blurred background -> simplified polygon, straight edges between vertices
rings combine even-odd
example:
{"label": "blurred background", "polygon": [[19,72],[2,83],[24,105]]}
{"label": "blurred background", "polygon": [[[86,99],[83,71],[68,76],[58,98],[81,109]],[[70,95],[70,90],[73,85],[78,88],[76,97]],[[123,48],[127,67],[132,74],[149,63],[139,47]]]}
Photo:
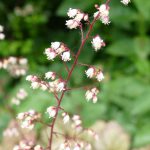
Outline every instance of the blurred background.
{"label": "blurred background", "polygon": [[[150,56],[150,0],[130,0],[133,2],[128,5],[130,6],[125,6],[118,0],[112,0],[110,4],[110,12],[111,24],[108,26],[103,25],[100,21],[96,23],[95,27],[91,35],[99,34],[103,38],[106,43],[106,47],[96,53],[92,49],[90,41],[87,43],[82,54],[79,58],[80,62],[102,67],[105,75],[105,80],[98,85],[100,89],[99,100],[97,104],[87,103],[84,96],[85,92],[80,90],[76,90],[66,95],[63,102],[63,106],[65,110],[72,114],[80,114],[84,124],[86,127],[90,126],[99,120],[109,121],[114,120],[118,122],[129,134],[131,138],[131,147],[140,147],[150,144],[150,64],[149,60]],[[62,62],[58,58],[53,62],[47,60],[45,55],[43,55],[44,49],[50,46],[50,42],[55,41],[61,41],[68,45],[68,46],[72,51],[76,52],[80,43],[80,34],[79,30],[68,30],[65,25],[66,18],[68,20],[66,13],[69,8],[78,8],[90,14],[92,20],[93,13],[95,12],[94,4],[104,2],[99,0],[56,0],[8,0],[10,1],[0,0],[0,23],[4,28],[5,39],[0,41],[0,59],[7,58],[10,56],[20,57],[24,57],[28,59],[28,69],[27,74],[34,74],[40,76],[49,71],[58,71],[64,78],[66,75]],[[38,90],[34,91],[30,89],[30,85],[25,81],[25,77],[14,77],[7,71],[3,69],[0,69],[0,142],[2,139],[2,135],[3,131],[7,126],[12,118],[12,114],[8,111],[7,107],[13,107],[13,111],[16,113],[26,111],[32,108],[43,113],[45,112],[46,108],[54,103],[54,99],[51,94]],[[88,68],[81,67],[77,67],[73,74],[70,83],[70,87],[77,87],[84,85],[92,84],[91,80],[87,79],[84,72]],[[18,106],[11,106],[10,102],[12,98],[20,88],[24,88],[28,93],[28,97]],[[71,66],[70,62],[67,66]],[[86,31],[86,26],[84,30]]]}

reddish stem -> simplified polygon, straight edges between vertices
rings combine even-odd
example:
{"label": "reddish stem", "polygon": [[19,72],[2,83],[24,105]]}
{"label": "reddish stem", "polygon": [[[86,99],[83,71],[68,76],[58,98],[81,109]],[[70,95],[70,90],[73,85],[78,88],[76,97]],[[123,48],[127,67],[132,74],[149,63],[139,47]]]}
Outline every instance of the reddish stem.
{"label": "reddish stem", "polygon": [[[87,33],[85,38],[83,39],[76,55],[75,58],[74,62],[68,74],[66,81],[66,86],[67,88],[67,84],[69,80],[70,79],[75,67],[76,67],[78,60],[80,54],[87,40],[88,39],[91,32],[93,28],[94,24],[98,18],[99,16],[99,15],[98,13],[97,17],[95,17],[91,24],[90,23],[89,29]],[[51,125],[51,129],[49,143],[49,150],[52,150],[52,143],[54,131],[54,127],[58,114],[61,103],[63,98],[66,91],[63,91],[57,105],[55,118],[53,120]]]}

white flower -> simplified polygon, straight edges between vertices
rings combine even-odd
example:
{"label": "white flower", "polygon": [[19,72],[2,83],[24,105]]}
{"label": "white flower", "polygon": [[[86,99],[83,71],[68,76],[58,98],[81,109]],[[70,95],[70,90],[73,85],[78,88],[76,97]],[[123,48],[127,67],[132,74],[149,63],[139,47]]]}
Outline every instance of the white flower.
{"label": "white flower", "polygon": [[96,77],[99,82],[103,80],[104,79],[104,75],[103,75],[102,71],[99,71],[96,76]]}
{"label": "white flower", "polygon": [[71,19],[69,20],[67,20],[65,25],[70,29],[75,29],[79,26],[79,22],[75,21],[77,20]]}
{"label": "white flower", "polygon": [[83,21],[88,21],[89,17],[88,18],[88,14],[85,14],[83,19],[85,20]]}
{"label": "white flower", "polygon": [[125,5],[129,5],[127,4],[131,1],[129,0],[121,0],[121,4],[122,3]]}
{"label": "white flower", "polygon": [[64,44],[60,44],[62,45],[56,50],[55,50],[57,54],[60,54],[66,50],[66,48]]}
{"label": "white flower", "polygon": [[[103,4],[97,9],[100,10],[95,13],[94,14],[94,18],[98,17],[98,19],[99,19],[103,22],[101,23],[108,24],[110,23],[109,18],[109,6],[105,4]],[[98,15],[99,13],[99,17]]]}
{"label": "white flower", "polygon": [[61,44],[60,42],[52,42],[51,44],[51,48],[55,50],[59,48]]}
{"label": "white flower", "polygon": [[74,122],[76,126],[78,126],[82,124],[82,122],[79,118],[79,120],[75,120],[75,122]]}
{"label": "white flower", "polygon": [[54,118],[56,114],[56,107],[51,106],[49,107],[48,107],[46,112],[49,114],[49,118]]}
{"label": "white flower", "polygon": [[67,15],[71,18],[73,18],[77,15],[78,11],[79,10],[75,9],[69,8],[68,13],[67,11]]}
{"label": "white flower", "polygon": [[17,98],[20,99],[21,99],[21,100],[26,98],[28,94],[27,93],[24,89],[20,89],[18,93],[17,94]]}
{"label": "white flower", "polygon": [[82,13],[78,13],[74,19],[78,22],[79,22],[84,18],[84,14]]}
{"label": "white flower", "polygon": [[25,113],[20,113],[17,115],[17,119],[22,120],[24,119],[25,115]]}
{"label": "white flower", "polygon": [[79,115],[74,115],[72,118],[72,119],[74,122],[75,126],[79,126],[83,123],[82,122]]}
{"label": "white flower", "polygon": [[56,91],[60,92],[64,90],[65,88],[65,83],[66,82],[62,81],[58,83],[56,89]]}
{"label": "white flower", "polygon": [[45,79],[50,79],[54,80],[56,77],[56,73],[54,72],[50,72],[52,71],[45,73]]}
{"label": "white flower", "polygon": [[87,101],[92,100],[94,104],[95,103],[97,102],[97,95],[99,92],[97,88],[92,88],[91,90],[87,90],[86,94],[85,94]]}
{"label": "white flower", "polygon": [[45,83],[41,84],[40,85],[41,90],[45,91],[49,88],[44,84]]}
{"label": "white flower", "polygon": [[55,51],[54,52],[51,48],[47,48],[45,49],[45,53],[47,56],[48,61],[49,60],[53,60],[57,55]]}
{"label": "white flower", "polygon": [[102,4],[99,8],[100,15],[103,16],[108,16],[109,14],[109,8],[106,4]]}
{"label": "white flower", "polygon": [[80,150],[80,146],[78,145],[76,145],[73,150]]}
{"label": "white flower", "polygon": [[40,145],[36,145],[34,148],[34,150],[43,150],[43,149]]}
{"label": "white flower", "polygon": [[0,40],[2,40],[6,37],[5,36],[3,33],[0,33]]}
{"label": "white flower", "polygon": [[93,95],[93,93],[89,90],[88,90],[85,95],[88,102],[90,99],[92,99]]}
{"label": "white flower", "polygon": [[20,57],[19,62],[21,65],[26,65],[28,61],[26,58],[21,58]]}
{"label": "white flower", "polygon": [[96,95],[94,95],[92,101],[93,99],[93,103],[96,103],[98,99]]}
{"label": "white flower", "polygon": [[80,116],[78,115],[74,115],[72,118],[73,121],[79,120],[80,118]]}
{"label": "white flower", "polygon": [[14,150],[20,150],[20,146],[16,145],[15,145],[13,149]]}
{"label": "white flower", "polygon": [[32,118],[29,116],[22,122],[21,127],[24,128],[30,129],[30,130],[34,128],[34,124],[32,122]]}
{"label": "white flower", "polygon": [[70,55],[70,51],[66,51],[64,52],[63,52],[61,56],[63,61],[66,61],[64,62],[69,61],[71,60]]}
{"label": "white flower", "polygon": [[16,64],[17,62],[17,58],[15,57],[9,57],[8,60],[8,62],[12,64]]}
{"label": "white flower", "polygon": [[47,59],[49,60],[53,60],[56,56],[56,53],[54,52],[50,52],[48,56],[47,54]]}
{"label": "white flower", "polygon": [[68,121],[69,123],[70,118],[68,114],[67,113],[63,113],[62,115],[63,117],[63,121],[65,125]]}
{"label": "white flower", "polygon": [[20,105],[20,100],[16,99],[18,98],[13,98],[11,101],[12,103],[16,105]]}
{"label": "white flower", "polygon": [[71,150],[71,149],[68,143],[63,143],[60,145],[60,149],[63,150]]}
{"label": "white flower", "polygon": [[31,88],[35,89],[39,88],[40,84],[37,82],[32,82],[31,84]]}
{"label": "white flower", "polygon": [[32,81],[33,76],[32,75],[28,75],[26,78],[27,81]]}
{"label": "white flower", "polygon": [[101,16],[102,23],[108,25],[110,23],[109,18],[108,16],[103,16],[102,18]]}
{"label": "white flower", "polygon": [[87,144],[85,148],[87,150],[91,150],[92,148],[91,144]]}
{"label": "white flower", "polygon": [[91,67],[86,71],[85,72],[87,76],[87,77],[91,78],[94,77],[95,71],[96,70],[92,67]]}
{"label": "white flower", "polygon": [[93,46],[95,50],[96,51],[100,49],[101,49],[102,46],[105,46],[105,44],[101,38],[100,39],[100,35],[99,37],[98,35],[94,37],[91,43],[92,43]]}
{"label": "white flower", "polygon": [[17,119],[19,119],[21,122],[21,126],[22,128],[33,129],[35,121],[39,118],[40,118],[40,114],[39,114],[33,110],[28,110],[30,111],[18,114]]}

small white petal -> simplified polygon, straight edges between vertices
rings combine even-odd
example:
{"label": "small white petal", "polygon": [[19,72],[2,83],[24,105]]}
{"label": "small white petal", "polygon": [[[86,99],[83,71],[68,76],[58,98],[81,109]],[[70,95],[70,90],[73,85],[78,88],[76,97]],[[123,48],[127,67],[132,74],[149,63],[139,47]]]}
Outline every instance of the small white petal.
{"label": "small white petal", "polygon": [[68,51],[64,52],[63,52],[62,56],[61,54],[62,60],[66,62],[66,61],[70,61],[71,60],[70,56],[70,52]]}
{"label": "small white petal", "polygon": [[51,48],[53,48],[55,50],[59,48],[61,44],[60,42],[52,42],[51,44]]}
{"label": "small white petal", "polygon": [[78,11],[79,10],[75,9],[69,8],[68,13],[67,11],[67,15],[71,18],[73,18],[77,15]]}

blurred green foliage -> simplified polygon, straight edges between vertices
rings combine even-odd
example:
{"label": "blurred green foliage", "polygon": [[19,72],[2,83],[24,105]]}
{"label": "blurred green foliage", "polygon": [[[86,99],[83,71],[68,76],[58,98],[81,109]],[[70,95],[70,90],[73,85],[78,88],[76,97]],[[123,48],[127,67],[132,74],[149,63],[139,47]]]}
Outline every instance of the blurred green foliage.
{"label": "blurred green foliage", "polygon": [[[99,101],[97,104],[87,103],[84,97],[84,91],[77,90],[67,94],[63,102],[64,108],[71,113],[77,113],[81,114],[85,125],[88,126],[100,119],[109,120],[116,120],[124,126],[129,131],[132,136],[133,146],[140,146],[150,143],[150,74],[150,64],[149,60],[150,56],[150,0],[130,0],[133,2],[128,6],[123,6],[119,0],[111,0],[110,7],[111,23],[109,26],[105,26],[98,22],[97,22],[92,35],[100,34],[107,44],[106,48],[97,53],[94,53],[91,47],[90,41],[86,45],[80,58],[80,62],[91,64],[99,66],[103,66],[106,78],[105,82],[101,83],[100,86],[101,91],[99,95]],[[80,43],[80,32],[76,30],[69,30],[65,28],[66,13],[69,8],[79,8],[86,12],[91,13],[91,17],[95,11],[94,4],[103,1],[93,0],[43,0],[45,1],[37,0],[36,1],[30,0],[27,1],[13,0],[6,1],[2,0],[0,2],[0,22],[5,28],[6,39],[4,41],[0,41],[0,57],[17,56],[27,57],[29,61],[29,70],[28,74],[32,73],[38,75],[42,75],[49,70],[58,71],[65,77],[66,76],[65,71],[59,60],[50,63],[43,54],[44,49],[49,46],[51,41],[62,41],[68,45],[75,53]],[[26,111],[31,108],[34,108],[44,114],[46,107],[54,103],[54,98],[50,94],[43,92],[30,90],[28,82],[27,84],[24,78],[19,78],[15,79],[10,77],[5,71],[0,70],[0,131],[5,128],[11,116],[5,109],[5,105],[7,105],[11,98],[21,86],[28,91],[29,95],[26,101],[20,106],[15,108],[16,112]],[[75,70],[69,85],[77,87],[81,85],[88,85],[90,82],[83,73],[86,68],[79,67]]]}

